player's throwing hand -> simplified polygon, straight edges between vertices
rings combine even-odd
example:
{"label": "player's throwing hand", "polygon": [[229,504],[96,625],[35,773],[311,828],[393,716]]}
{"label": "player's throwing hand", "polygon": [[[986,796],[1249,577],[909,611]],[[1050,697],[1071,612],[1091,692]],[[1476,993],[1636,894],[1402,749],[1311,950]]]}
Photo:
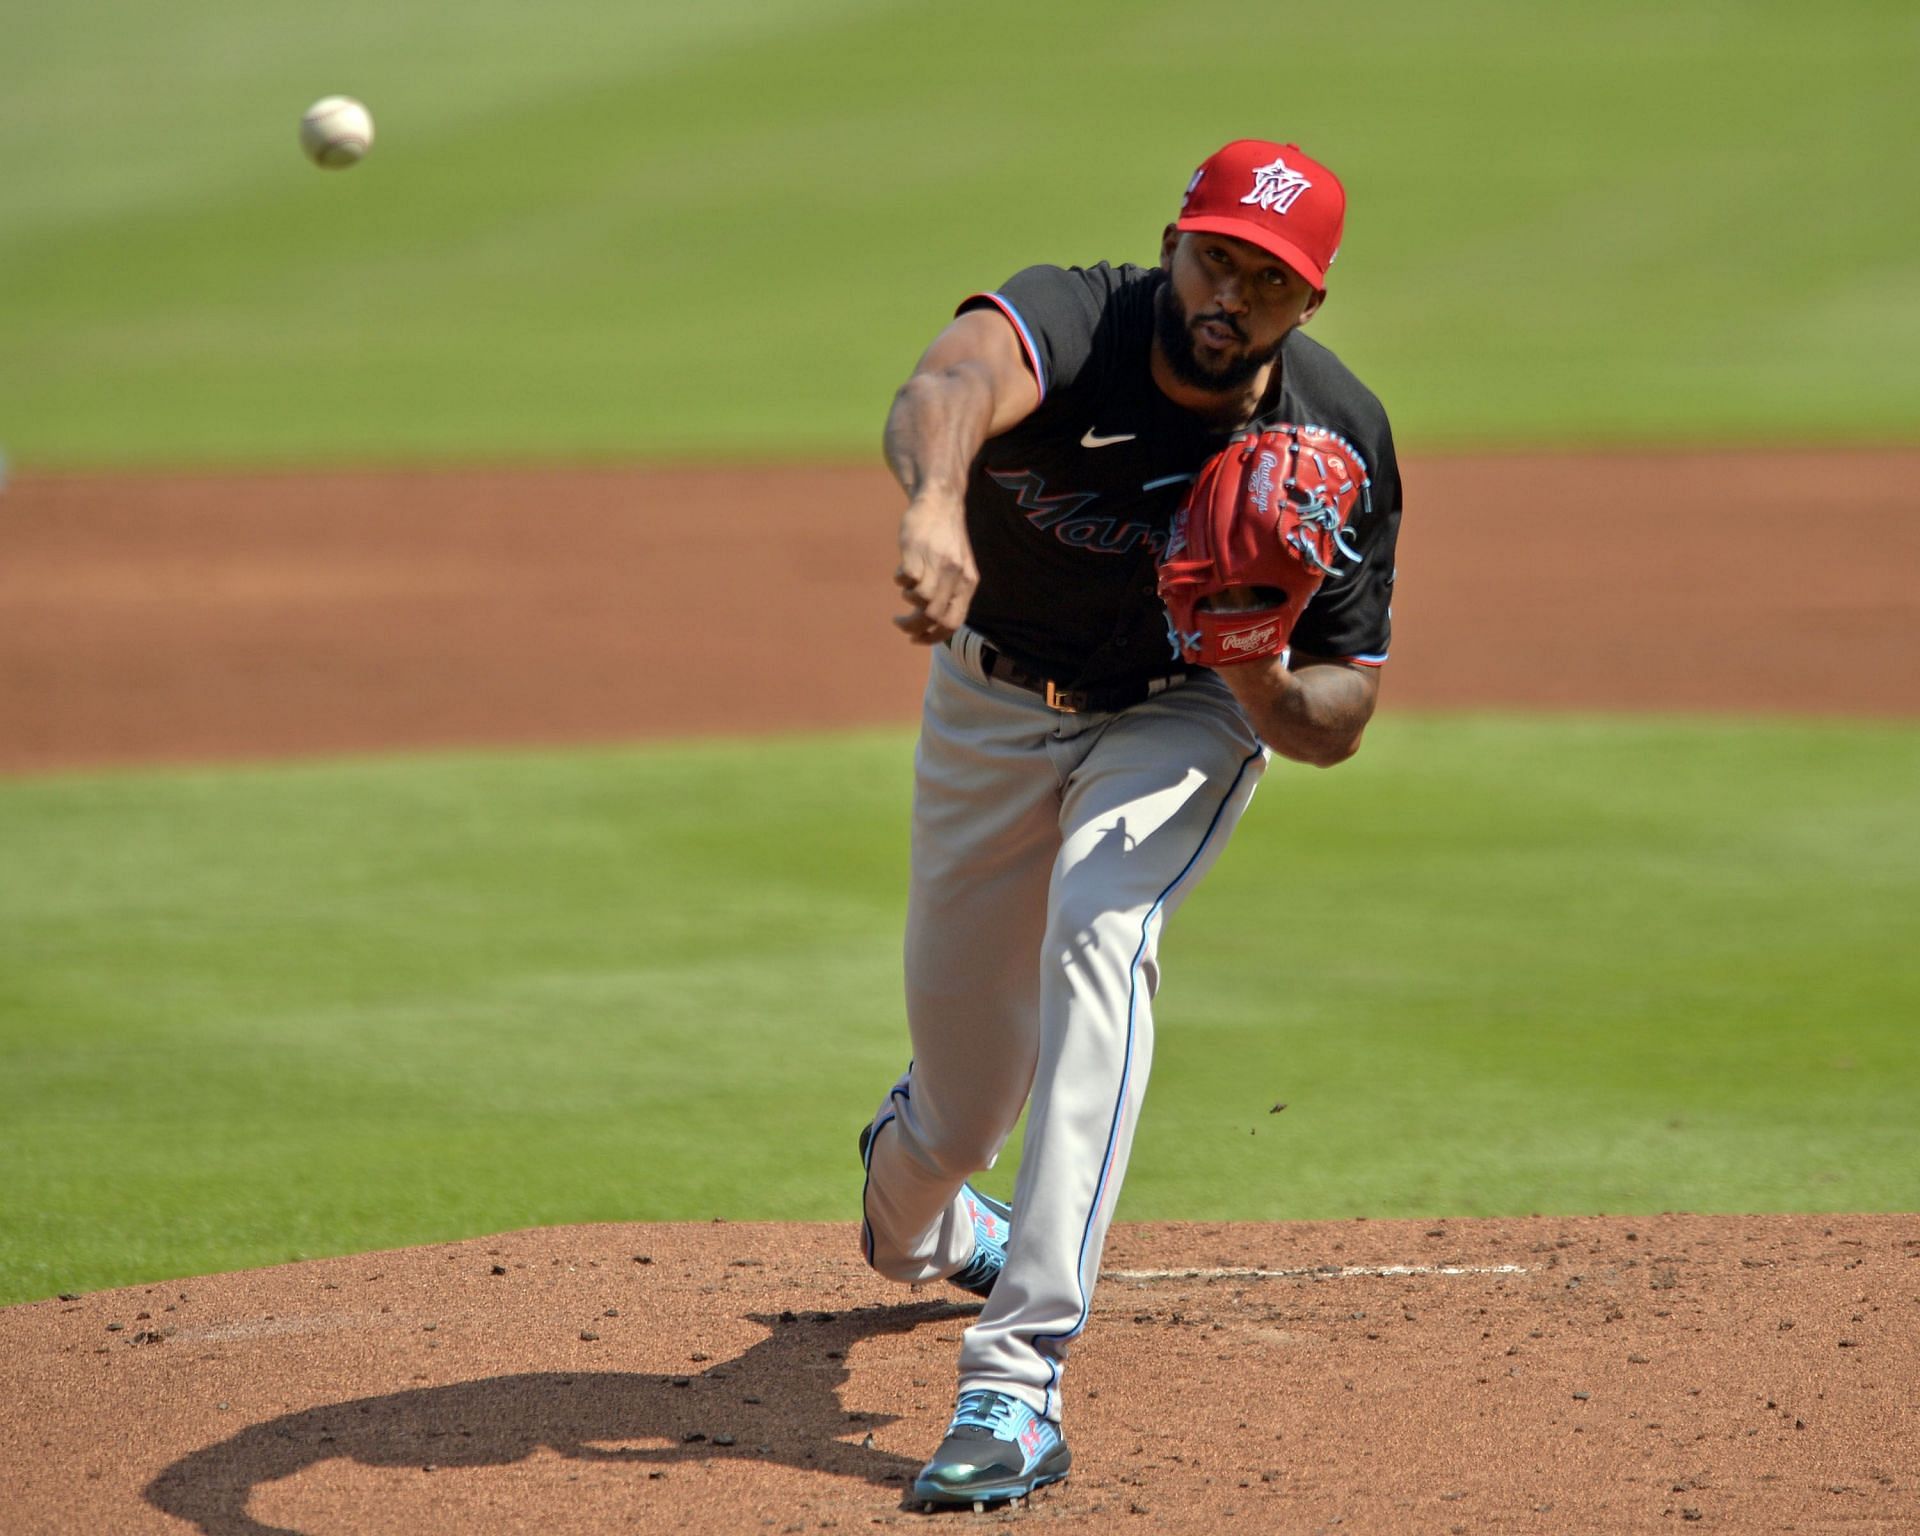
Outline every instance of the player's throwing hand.
{"label": "player's throwing hand", "polygon": [[910,610],[892,621],[916,644],[935,644],[949,638],[964,620],[978,582],[978,573],[966,532],[964,503],[923,497],[914,499],[903,516],[900,534],[900,563],[893,578],[910,605]]}

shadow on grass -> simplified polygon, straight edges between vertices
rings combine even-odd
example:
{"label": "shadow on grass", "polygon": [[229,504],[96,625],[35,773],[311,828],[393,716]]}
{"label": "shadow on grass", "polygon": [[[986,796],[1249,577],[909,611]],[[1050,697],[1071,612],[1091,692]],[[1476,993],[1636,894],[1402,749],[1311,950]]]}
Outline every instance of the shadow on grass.
{"label": "shadow on grass", "polygon": [[922,1323],[968,1316],[978,1309],[941,1301],[831,1312],[751,1316],[770,1336],[737,1356],[691,1376],[616,1372],[549,1372],[518,1374],[342,1401],[267,1420],[181,1458],[160,1472],[143,1491],[150,1504],[212,1536],[302,1536],[252,1518],[245,1507],[256,1489],[338,1457],[378,1468],[433,1468],[438,1472],[512,1464],[544,1448],[582,1461],[623,1462],[653,1468],[739,1457],[883,1486],[905,1484],[919,1464],[860,1444],[871,1428],[896,1416],[863,1414],[850,1419],[838,1396],[849,1375],[845,1356],[860,1340],[908,1330]]}

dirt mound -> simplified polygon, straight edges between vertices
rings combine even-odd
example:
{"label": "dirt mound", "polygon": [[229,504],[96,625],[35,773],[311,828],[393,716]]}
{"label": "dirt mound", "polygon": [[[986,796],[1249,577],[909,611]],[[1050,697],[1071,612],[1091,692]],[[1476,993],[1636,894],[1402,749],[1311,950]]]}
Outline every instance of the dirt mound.
{"label": "dirt mound", "polygon": [[[1912,1531],[1920,1522],[1920,1217],[1668,1217],[1115,1227],[1094,1315],[1067,1379],[1072,1478],[1020,1508],[946,1517],[969,1528],[1098,1531],[1626,1532],[1663,1529]],[[215,1536],[299,1533],[851,1531],[919,1522],[903,1496],[951,1411],[956,1343],[978,1304],[941,1285],[914,1292],[882,1282],[859,1263],[853,1225],[712,1224],[543,1230],[96,1294],[0,1310],[9,1389],[0,1408],[0,1505],[9,1533],[199,1531]]]}

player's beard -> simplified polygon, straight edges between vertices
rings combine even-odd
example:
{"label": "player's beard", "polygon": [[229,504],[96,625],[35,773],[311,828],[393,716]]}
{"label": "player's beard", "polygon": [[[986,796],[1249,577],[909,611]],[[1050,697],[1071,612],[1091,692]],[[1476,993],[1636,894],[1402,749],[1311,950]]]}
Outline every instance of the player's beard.
{"label": "player's beard", "polygon": [[[1223,361],[1218,367],[1210,368],[1201,359],[1194,340],[1193,324],[1170,280],[1162,283],[1155,296],[1155,337],[1173,375],[1183,383],[1212,393],[1227,394],[1243,389],[1266,365],[1278,356],[1285,339],[1263,352],[1250,352]],[[1205,318],[1239,328],[1223,314],[1213,314]]]}

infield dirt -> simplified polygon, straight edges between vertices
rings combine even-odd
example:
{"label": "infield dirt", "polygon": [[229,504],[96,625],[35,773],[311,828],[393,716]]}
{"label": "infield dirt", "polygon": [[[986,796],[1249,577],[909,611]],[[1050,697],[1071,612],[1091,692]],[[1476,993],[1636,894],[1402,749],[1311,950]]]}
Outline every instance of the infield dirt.
{"label": "infield dirt", "polygon": [[925,1517],[905,1506],[906,1488],[950,1411],[955,1343],[979,1304],[940,1284],[914,1294],[876,1279],[859,1260],[855,1225],[613,1225],[540,1231],[47,1301],[0,1311],[9,1389],[0,1416],[0,1505],[8,1532],[379,1533],[834,1532],[943,1523],[968,1530],[1345,1532],[1912,1531],[1920,1519],[1920,1223],[1911,1217],[1657,1217],[1629,1219],[1118,1226],[1068,1383],[1074,1475],[1021,1508]]}
{"label": "infield dirt", "polygon": [[[926,660],[889,628],[898,493],[879,469],[364,472],[318,476],[24,477],[0,499],[0,772],[508,743],[559,743],[908,722],[916,710]],[[1438,458],[1411,461],[1384,709],[1493,707],[1906,715],[1920,714],[1920,449],[1826,454],[1813,477],[1803,457],[1738,452],[1599,457]]]}
{"label": "infield dirt", "polygon": [[[967,1530],[1379,1532],[1920,1531],[1920,1216],[1667,1217],[1115,1227],[1090,1327],[1067,1382],[1074,1476],[1022,1508],[940,1517]],[[836,1532],[915,1523],[902,1497],[950,1410],[955,1342],[977,1308],[942,1286],[907,1294],[860,1265],[853,1226],[709,1225],[558,1228],[0,1308],[0,1530],[11,1533],[593,1531]],[[24,478],[0,500],[0,772],[900,723],[913,717],[924,660],[888,629],[894,493],[878,471],[819,469]],[[1803,460],[1744,453],[1414,461],[1387,708],[1540,707],[1911,716],[1920,711],[1919,450],[1831,455],[1813,481]]]}

